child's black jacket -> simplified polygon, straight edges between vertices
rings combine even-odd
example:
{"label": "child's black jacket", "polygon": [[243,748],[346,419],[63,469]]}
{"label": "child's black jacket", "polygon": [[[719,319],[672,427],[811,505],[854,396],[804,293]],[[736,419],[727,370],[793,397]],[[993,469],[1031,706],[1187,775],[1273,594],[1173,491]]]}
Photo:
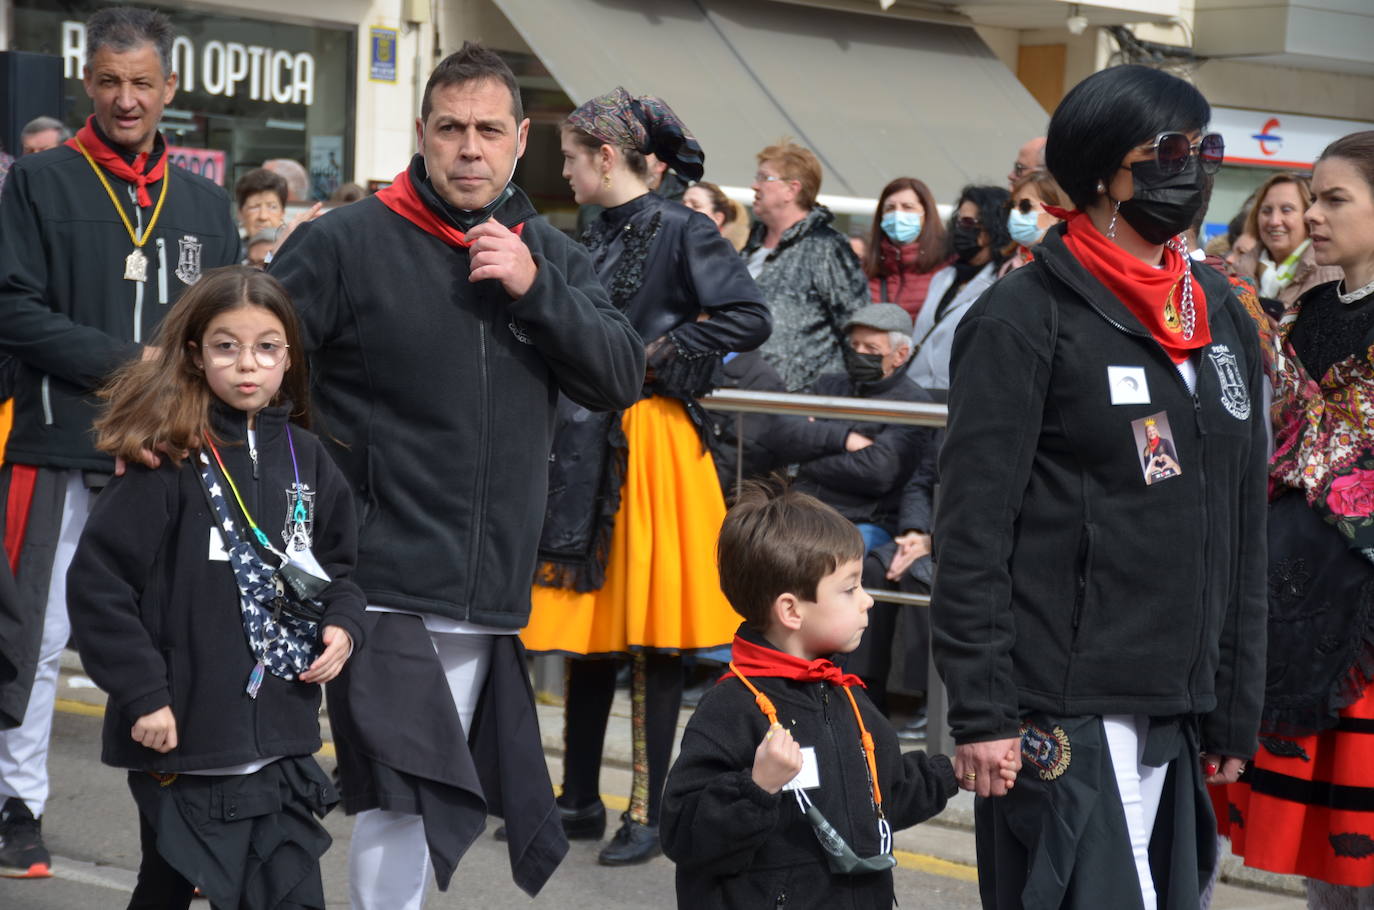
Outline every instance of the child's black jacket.
{"label": "child's black jacket", "polygon": [[[110,697],[105,719],[102,760],[115,767],[170,772],[234,766],[264,757],[314,754],[321,746],[318,718],[322,687],[267,675],[255,700],[244,691],[255,662],[242,627],[238,590],[228,561],[209,559],[212,519],[193,455],[179,468],[166,458],[156,471],[134,464],[107,486],[96,501],[68,575],[68,600],[74,637],[87,673]],[[349,579],[356,557],[356,524],[351,494],[321,443],[306,430],[291,428],[302,483],[315,493],[312,534],[314,555],[333,580],[320,597],[327,607],[322,625],[338,625],[351,636],[355,651],[363,645],[363,592]],[[280,550],[294,475],[286,431],[287,407],[261,410],[256,419],[256,468],[247,446],[245,413],[216,403],[211,418],[221,454],[254,519]],[[136,718],[170,704],[177,723],[178,747],[164,755],[133,742],[129,733]]]}
{"label": "child's black jacket", "polygon": [[[769,725],[750,691],[733,677],[719,683],[705,695],[684,732],[680,753],[667,779],[661,823],[662,850],[675,862],[678,906],[701,910],[713,908],[828,908],[891,908],[894,901],[892,872],[842,877],[831,872],[822,848],[789,790],[772,796],[751,781],[754,754]],[[822,786],[806,793],[859,857],[873,856],[879,849],[877,824],[858,727],[852,709],[841,688],[825,683],[751,677],[751,682],[773,701],[779,718],[802,747],[815,747]],[[902,755],[893,729],[860,688],[853,690],[866,726],[873,737],[885,812],[893,831],[912,826],[939,813],[958,786],[948,758],[917,751]],[[763,638],[742,627],[739,635],[770,647]]]}

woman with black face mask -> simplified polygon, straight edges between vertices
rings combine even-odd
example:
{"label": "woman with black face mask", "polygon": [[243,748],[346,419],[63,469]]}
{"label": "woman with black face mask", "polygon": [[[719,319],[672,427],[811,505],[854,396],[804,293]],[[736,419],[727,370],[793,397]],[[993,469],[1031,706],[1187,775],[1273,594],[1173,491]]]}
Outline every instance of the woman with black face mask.
{"label": "woman with black face mask", "polygon": [[[1190,260],[1180,236],[1200,210],[1206,176],[1222,163],[1221,137],[1206,132],[1211,108],[1192,85],[1156,69],[1125,65],[1093,74],[1065,95],[1048,126],[1047,166],[1077,208],[1044,235],[1033,261],[995,283],[959,322],[953,345],[947,438],[940,454],[941,502],[934,532],[933,655],[948,690],[956,769],[964,788],[975,791],[981,894],[986,908],[1194,908],[1217,854],[1206,784],[1233,782],[1255,751],[1264,686],[1266,593],[1264,373],[1255,326],[1221,274]],[[1169,453],[1169,472],[1141,459],[1145,450]],[[1006,766],[1020,769],[1012,786],[998,776]]]}
{"label": "woman with black face mask", "polygon": [[947,230],[948,255],[953,257],[953,262],[935,274],[931,280],[925,301],[918,313],[914,331],[915,344],[910,378],[942,400],[949,385],[949,359],[955,328],[973,303],[993,282],[1004,259],[1002,253],[1010,244],[1005,212],[1009,194],[1005,188],[993,186],[966,186],[961,193]]}

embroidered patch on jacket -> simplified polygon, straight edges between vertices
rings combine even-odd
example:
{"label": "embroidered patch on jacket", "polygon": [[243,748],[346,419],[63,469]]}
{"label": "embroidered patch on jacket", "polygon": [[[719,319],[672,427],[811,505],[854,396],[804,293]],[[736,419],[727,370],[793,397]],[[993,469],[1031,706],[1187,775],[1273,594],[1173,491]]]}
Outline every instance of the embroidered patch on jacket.
{"label": "embroidered patch on jacket", "polygon": [[1250,398],[1243,374],[1236,357],[1225,344],[1213,344],[1209,350],[1208,356],[1217,373],[1221,387],[1220,403],[1233,418],[1240,420],[1248,420],[1251,412]]}
{"label": "embroidered patch on jacket", "polygon": [[1374,854],[1374,838],[1361,833],[1351,832],[1328,835],[1334,852],[1338,856],[1362,859]]}
{"label": "embroidered patch on jacket", "polygon": [[177,266],[174,274],[186,285],[192,285],[198,281],[201,276],[202,244],[197,237],[190,235],[183,235],[178,242],[179,249]]}
{"label": "embroidered patch on jacket", "polygon": [[1071,744],[1065,731],[1058,725],[1049,730],[1024,722],[1021,726],[1021,748],[1024,759],[1035,767],[1042,780],[1054,780],[1062,776],[1069,767],[1072,755]]}
{"label": "embroidered patch on jacket", "polygon": [[1281,758],[1299,758],[1304,761],[1310,761],[1310,757],[1299,743],[1277,737],[1260,737],[1259,742],[1270,753]]}

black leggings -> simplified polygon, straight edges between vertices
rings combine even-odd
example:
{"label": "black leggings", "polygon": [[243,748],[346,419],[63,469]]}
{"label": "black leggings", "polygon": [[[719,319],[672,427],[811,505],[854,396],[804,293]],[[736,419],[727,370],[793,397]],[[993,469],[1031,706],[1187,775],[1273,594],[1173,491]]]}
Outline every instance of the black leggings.
{"label": "black leggings", "polygon": [[[632,659],[633,742],[636,765],[630,803],[630,817],[641,824],[657,825],[676,732],[683,687],[682,660],[677,654],[646,653]],[[620,662],[615,659],[586,658],[568,660],[564,737],[565,745],[562,805],[580,809],[600,799],[599,777],[605,733],[614,694],[617,668]]]}

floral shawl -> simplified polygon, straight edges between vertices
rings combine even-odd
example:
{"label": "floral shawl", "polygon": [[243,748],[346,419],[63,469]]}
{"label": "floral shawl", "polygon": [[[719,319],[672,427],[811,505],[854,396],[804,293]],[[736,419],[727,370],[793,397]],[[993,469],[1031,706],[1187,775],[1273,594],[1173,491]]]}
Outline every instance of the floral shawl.
{"label": "floral shawl", "polygon": [[1296,306],[1292,306],[1273,331],[1279,346],[1273,373],[1275,392],[1273,411],[1275,448],[1270,467],[1270,497],[1275,500],[1286,488],[1304,491],[1310,508],[1338,530],[1348,545],[1374,563],[1374,345],[1331,366],[1326,375],[1314,380],[1295,356],[1288,337],[1296,321]]}

